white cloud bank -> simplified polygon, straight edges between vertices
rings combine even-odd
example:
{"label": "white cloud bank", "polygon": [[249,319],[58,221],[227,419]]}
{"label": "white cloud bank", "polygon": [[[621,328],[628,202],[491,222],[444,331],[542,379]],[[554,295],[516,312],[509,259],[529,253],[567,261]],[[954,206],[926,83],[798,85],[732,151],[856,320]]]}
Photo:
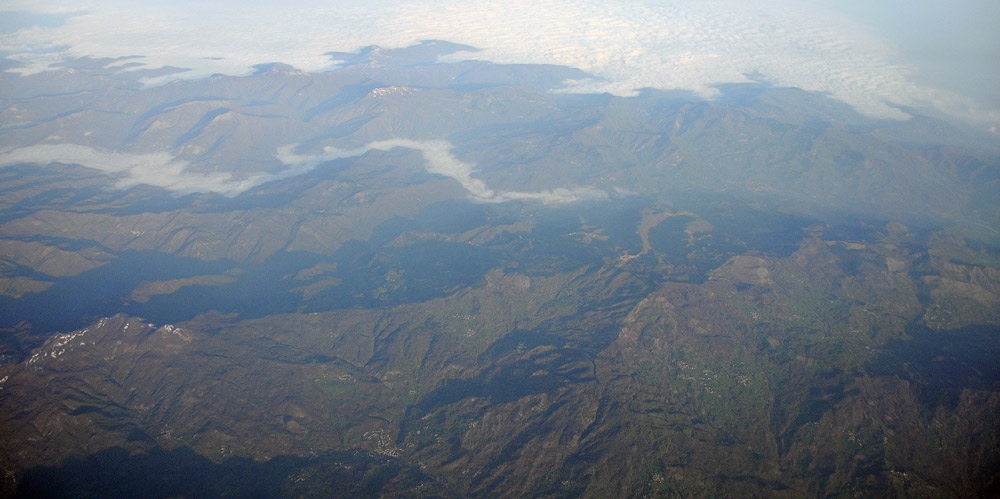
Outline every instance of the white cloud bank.
{"label": "white cloud bank", "polygon": [[1000,122],[996,108],[984,108],[957,94],[916,83],[914,69],[901,64],[898,50],[869,27],[819,6],[815,0],[770,0],[752,3],[741,0],[505,0],[501,1],[413,0],[388,1],[294,0],[288,2],[232,1],[206,2],[182,1],[156,3],[116,0],[65,1],[7,0],[4,10],[77,13],[59,27],[32,27],[0,35],[0,48],[22,64],[21,72],[39,71],[66,57],[119,57],[139,54],[147,67],[173,66],[191,68],[184,78],[218,73],[246,74],[255,63],[284,62],[306,71],[321,71],[333,67],[325,52],[350,51],[371,44],[397,48],[432,38],[475,46],[483,50],[462,56],[499,62],[559,64],[584,69],[597,79],[570,83],[569,90],[579,92],[609,92],[626,96],[641,88],[688,89],[711,98],[718,83],[747,81],[746,74],[757,74],[776,84],[825,92],[872,116],[904,117],[893,105],[928,106],[994,123]]}
{"label": "white cloud bank", "polygon": [[176,158],[167,152],[137,154],[103,151],[86,146],[73,144],[41,144],[0,152],[0,166],[22,163],[48,164],[53,163],[75,164],[98,170],[117,178],[115,188],[126,188],[141,184],[157,186],[177,192],[216,192],[233,196],[259,183],[256,179],[235,180],[230,173],[201,173],[190,171],[188,162]]}
{"label": "white cloud bank", "polygon": [[483,181],[472,177],[473,165],[461,161],[451,153],[452,145],[446,141],[416,141],[404,139],[392,139],[394,140],[379,141],[368,144],[365,148],[372,150],[388,150],[399,147],[417,150],[421,152],[427,164],[427,171],[455,179],[469,192],[474,200],[485,202],[504,202],[516,200],[534,200],[549,204],[560,204],[592,199],[601,199],[607,197],[606,192],[587,187],[575,188],[562,188],[540,191],[493,191]]}
{"label": "white cloud bank", "polygon": [[210,192],[233,196],[264,183],[302,175],[316,168],[323,163],[339,159],[360,156],[372,150],[386,151],[396,148],[406,148],[419,151],[426,161],[426,171],[454,179],[469,192],[471,199],[481,202],[495,203],[519,200],[532,200],[550,204],[559,204],[608,197],[606,192],[587,187],[579,188],[560,188],[542,191],[517,192],[513,191],[502,192],[491,189],[481,180],[473,178],[474,166],[458,159],[451,153],[452,145],[446,141],[418,141],[403,139],[394,139],[374,142],[362,147],[349,150],[326,148],[323,153],[301,155],[295,153],[292,145],[280,147],[275,156],[286,167],[276,172],[259,174],[238,180],[228,173],[202,173],[191,171],[187,161],[178,159],[168,153],[136,154],[102,151],[87,146],[72,144],[42,144],[0,152],[0,166],[24,163],[48,164],[53,163],[75,164],[101,171],[117,178],[114,187],[127,188],[142,184],[160,187],[179,193]]}

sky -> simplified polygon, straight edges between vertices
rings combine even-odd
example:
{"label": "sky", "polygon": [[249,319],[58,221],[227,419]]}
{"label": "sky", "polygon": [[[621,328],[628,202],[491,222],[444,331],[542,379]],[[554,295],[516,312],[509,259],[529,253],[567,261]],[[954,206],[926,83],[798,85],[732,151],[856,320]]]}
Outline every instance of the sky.
{"label": "sky", "polygon": [[66,58],[139,56],[145,67],[178,66],[190,71],[164,78],[195,78],[217,73],[244,75],[256,64],[281,61],[304,71],[325,71],[337,66],[326,52],[350,52],[366,46],[402,47],[433,38],[478,47],[480,51],[449,56],[502,62],[558,64],[583,69],[594,78],[567,83],[565,91],[631,95],[641,88],[686,89],[711,99],[719,83],[748,82],[750,73],[774,84],[827,93],[870,116],[905,119],[899,105],[938,112],[989,128],[1000,125],[1000,21],[1000,2],[989,0],[879,0],[769,0],[754,2],[726,0],[647,1],[643,0],[365,1],[193,1],[153,2],[109,0],[0,0],[0,52],[7,58],[7,69],[25,74],[48,70]]}

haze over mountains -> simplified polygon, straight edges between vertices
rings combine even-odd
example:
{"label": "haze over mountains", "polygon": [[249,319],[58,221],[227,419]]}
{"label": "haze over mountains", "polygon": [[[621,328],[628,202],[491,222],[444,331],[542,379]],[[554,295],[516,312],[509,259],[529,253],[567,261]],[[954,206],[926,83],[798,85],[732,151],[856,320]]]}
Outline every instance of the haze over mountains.
{"label": "haze over mountains", "polygon": [[282,62],[309,73],[331,69],[344,60],[343,56],[328,57],[331,50],[353,52],[362,46],[407,47],[421,40],[441,39],[463,44],[471,51],[452,56],[450,60],[474,59],[502,63],[556,64],[586,71],[560,86],[574,92],[632,95],[641,88],[686,89],[706,98],[717,95],[716,84],[766,80],[778,85],[828,93],[871,116],[906,118],[899,106],[939,112],[989,128],[1000,124],[1000,105],[995,96],[1000,41],[994,28],[1000,19],[1000,8],[988,0],[928,1],[915,8],[895,2],[869,3],[814,0],[771,0],[750,5],[733,0],[653,2],[644,0],[532,1],[425,1],[349,3],[303,0],[277,5],[259,2],[173,2],[161,5],[110,0],[95,0],[87,4],[49,0],[44,3],[12,1],[7,4],[9,24],[0,38],[7,69],[18,74],[30,74],[82,57],[120,59],[111,66],[139,73],[148,85],[215,74],[246,75],[257,64]]}
{"label": "haze over mountains", "polygon": [[[783,31],[810,12],[802,3],[772,4],[742,20],[722,13],[731,3],[677,4],[675,20],[657,4],[584,2],[557,16],[561,2],[544,2],[509,23],[521,30],[545,19],[562,21],[536,42],[538,60],[517,47],[477,46],[475,18],[489,3],[438,6],[434,25],[428,5],[417,2],[362,19],[368,9],[307,10],[341,28],[340,44],[315,50],[298,35],[251,44],[241,60],[213,41],[213,60],[179,38],[173,55],[159,37],[205,26],[215,7],[141,9],[112,3],[21,17],[2,33],[6,62],[0,95],[0,421],[3,495],[20,496],[633,496],[989,496],[998,494],[1000,474],[1000,155],[989,106],[959,119],[948,103],[976,101],[916,84],[846,20]],[[68,36],[106,23],[110,15],[146,13],[134,26],[165,20],[144,42],[125,24],[114,38]],[[454,38],[340,49],[390,24],[405,38],[450,29]],[[762,73],[749,79],[747,65],[698,65],[713,52],[726,62],[752,52]],[[627,35],[585,56],[578,39],[601,40],[608,31]],[[218,32],[235,33],[269,8],[254,7]],[[316,24],[287,11],[288,33],[297,18],[305,38]],[[674,31],[620,23],[640,18]],[[845,55],[866,48],[848,67]]]}

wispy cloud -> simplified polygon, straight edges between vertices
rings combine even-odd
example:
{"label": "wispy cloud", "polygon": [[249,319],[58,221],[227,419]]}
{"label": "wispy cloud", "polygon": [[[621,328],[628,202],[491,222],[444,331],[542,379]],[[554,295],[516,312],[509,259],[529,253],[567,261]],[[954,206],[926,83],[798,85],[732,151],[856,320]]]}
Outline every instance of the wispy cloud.
{"label": "wispy cloud", "polygon": [[118,188],[126,188],[141,184],[161,187],[177,192],[215,192],[233,196],[260,182],[256,179],[235,180],[230,173],[201,173],[192,171],[188,162],[177,158],[166,152],[138,154],[104,151],[81,145],[71,144],[41,144],[0,152],[0,165],[4,166],[21,163],[49,164],[53,163],[76,164],[104,172],[116,179],[114,186]]}
{"label": "wispy cloud", "polygon": [[259,185],[308,173],[324,163],[338,159],[361,156],[373,150],[386,151],[396,148],[405,148],[419,151],[424,158],[427,171],[454,179],[469,192],[471,200],[490,203],[524,200],[538,201],[547,204],[559,204],[607,197],[607,192],[587,187],[520,192],[516,191],[497,192],[491,189],[481,180],[473,177],[474,166],[458,159],[452,153],[452,145],[445,141],[416,141],[403,138],[373,142],[363,147],[347,150],[328,148],[317,154],[296,154],[294,144],[280,147],[275,155],[284,167],[276,171],[238,178],[229,173],[203,173],[192,170],[189,163],[168,153],[133,154],[98,150],[87,146],[72,144],[42,144],[0,152],[0,167],[23,163],[49,164],[54,163],[75,164],[105,172],[115,178],[114,187],[127,188],[142,184],[160,187],[179,193],[202,192],[213,192],[228,196],[234,196]]}
{"label": "wispy cloud", "polygon": [[333,50],[348,51],[372,44],[393,47],[407,46],[424,39],[441,39],[478,47],[482,51],[458,56],[502,62],[560,64],[584,69],[596,78],[568,84],[573,92],[605,92],[628,95],[641,88],[688,89],[710,98],[718,83],[747,81],[746,74],[758,74],[775,83],[828,93],[873,116],[903,117],[894,105],[933,105],[958,115],[970,109],[985,119],[1000,119],[997,110],[974,105],[968,98],[915,82],[914,69],[901,63],[899,50],[868,26],[822,8],[816,0],[770,0],[762,2],[727,0],[684,0],[668,2],[645,0],[490,0],[486,1],[420,0],[354,2],[307,0],[284,2],[143,2],[96,0],[87,5],[60,0],[39,3],[11,0],[6,9],[59,12],[84,12],[55,27],[38,26],[0,35],[0,48],[25,65],[21,71],[39,71],[60,57],[142,55],[147,65],[191,68],[185,78],[217,73],[244,74],[261,62],[284,62],[306,71],[328,70],[335,63],[323,54]]}
{"label": "wispy cloud", "polygon": [[452,144],[442,140],[418,141],[406,139],[392,139],[370,143],[366,146],[348,151],[328,148],[322,153],[311,155],[292,155],[288,147],[283,148],[286,154],[278,155],[279,159],[292,170],[298,170],[333,159],[360,155],[372,150],[386,151],[397,148],[405,148],[419,151],[424,159],[427,172],[453,178],[469,193],[471,199],[480,202],[495,203],[522,200],[538,201],[547,204],[558,204],[606,198],[607,192],[588,187],[562,188],[539,191],[494,191],[484,181],[473,177],[474,165],[460,160],[452,154]]}

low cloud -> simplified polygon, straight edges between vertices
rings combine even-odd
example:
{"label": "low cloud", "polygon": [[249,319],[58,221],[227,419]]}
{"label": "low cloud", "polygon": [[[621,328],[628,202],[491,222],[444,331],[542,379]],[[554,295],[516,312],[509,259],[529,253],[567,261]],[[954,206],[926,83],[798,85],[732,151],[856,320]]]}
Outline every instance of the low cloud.
{"label": "low cloud", "polygon": [[227,195],[234,195],[258,184],[255,179],[236,180],[230,173],[201,173],[192,171],[188,162],[177,158],[166,152],[139,154],[103,151],[86,146],[73,144],[42,144],[0,152],[0,165],[4,166],[21,163],[49,164],[54,163],[74,164],[104,172],[116,179],[114,186],[122,189],[142,184],[155,186],[182,193],[193,192],[215,192]]}
{"label": "low cloud", "polygon": [[445,141],[416,141],[404,139],[393,139],[382,141],[372,142],[365,147],[371,150],[387,151],[398,147],[412,149],[420,151],[426,163],[426,168],[428,172],[452,178],[459,182],[474,198],[482,200],[493,200],[498,195],[481,180],[472,178],[473,166],[457,159],[451,152],[452,145]]}
{"label": "low cloud", "polygon": [[404,139],[393,139],[373,142],[361,148],[350,150],[341,150],[328,148],[322,153],[314,155],[292,155],[287,145],[284,149],[287,153],[283,156],[279,155],[279,159],[292,170],[307,168],[311,169],[320,163],[333,159],[360,155],[372,150],[386,151],[397,148],[405,148],[419,151],[424,158],[427,172],[453,178],[469,193],[471,199],[479,202],[494,203],[522,200],[538,201],[547,204],[558,204],[606,198],[607,192],[588,187],[562,188],[540,191],[494,191],[484,181],[473,177],[474,165],[461,161],[452,154],[452,145],[444,140],[419,141]]}
{"label": "low cloud", "polygon": [[542,191],[513,191],[499,192],[490,188],[481,180],[473,177],[474,165],[459,160],[451,153],[452,145],[446,141],[417,141],[405,139],[393,139],[374,142],[362,147],[347,150],[330,148],[315,154],[296,154],[294,144],[280,147],[275,155],[284,167],[272,172],[237,178],[230,173],[205,173],[194,171],[190,163],[165,152],[140,154],[105,151],[77,144],[42,144],[0,152],[0,167],[24,163],[45,164],[58,163],[79,165],[104,172],[115,179],[114,187],[123,189],[142,184],[159,187],[179,193],[212,192],[228,196],[234,196],[259,185],[308,173],[326,162],[363,155],[373,150],[386,151],[396,148],[405,148],[419,151],[424,158],[427,172],[455,179],[469,193],[472,200],[491,203],[530,199],[551,205],[607,197],[607,192],[587,187],[577,188],[560,188]]}
{"label": "low cloud", "polygon": [[820,0],[770,0],[762,2],[727,0],[684,0],[669,2],[641,0],[478,0],[419,0],[354,2],[322,0],[293,0],[289,2],[165,2],[157,4],[117,0],[92,0],[88,6],[64,0],[42,2],[10,0],[7,9],[38,12],[82,12],[59,26],[35,26],[0,35],[0,47],[22,72],[40,71],[64,58],[141,56],[147,67],[174,66],[190,69],[181,77],[249,73],[255,64],[281,61],[305,71],[324,71],[336,66],[324,53],[353,50],[372,44],[400,48],[427,39],[440,39],[477,47],[479,52],[451,56],[500,62],[557,64],[580,68],[595,76],[592,80],[569,82],[567,91],[630,95],[640,88],[687,89],[711,98],[719,83],[748,81],[747,74],[759,75],[772,83],[828,93],[869,115],[900,118],[906,116],[894,106],[933,106],[959,116],[971,111],[981,119],[1000,121],[996,108],[976,105],[973,99],[916,81],[917,69],[906,64],[901,49],[872,26],[822,6]]}

